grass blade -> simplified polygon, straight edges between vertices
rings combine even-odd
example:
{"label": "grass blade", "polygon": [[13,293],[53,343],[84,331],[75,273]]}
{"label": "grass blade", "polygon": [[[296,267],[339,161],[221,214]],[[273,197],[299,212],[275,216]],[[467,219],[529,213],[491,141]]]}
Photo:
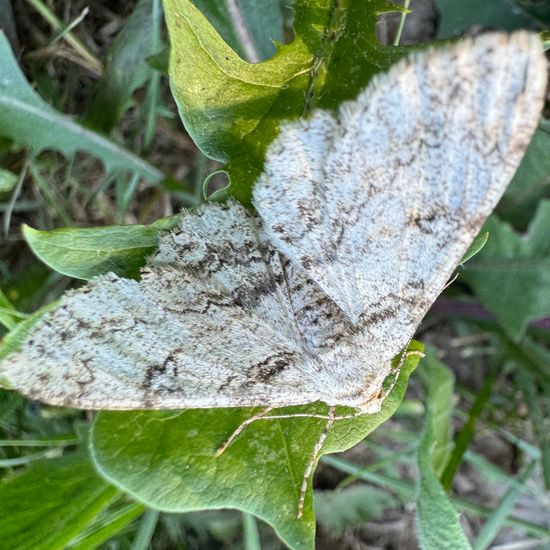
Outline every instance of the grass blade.
{"label": "grass blade", "polygon": [[[489,517],[479,533],[473,545],[474,550],[484,550],[488,548],[503,526],[522,490],[516,485],[510,486],[499,505]],[[532,460],[517,479],[518,483],[524,483],[530,476],[535,466],[536,461]]]}
{"label": "grass blade", "polygon": [[440,479],[443,487],[446,491],[450,490],[455,475],[463,460],[464,455],[471,441],[475,434],[475,428],[478,420],[490,396],[491,391],[496,378],[493,372],[486,380],[480,392],[478,393],[469,413],[468,418],[462,429],[456,437],[455,445],[446,467]]}
{"label": "grass blade", "polygon": [[244,543],[243,545],[245,550],[261,550],[260,538],[256,518],[251,514],[247,513],[243,513],[243,521]]}
{"label": "grass blade", "polygon": [[144,515],[139,528],[135,539],[132,544],[131,550],[147,550],[150,546],[153,535],[157,525],[160,514],[159,510],[148,510]]}

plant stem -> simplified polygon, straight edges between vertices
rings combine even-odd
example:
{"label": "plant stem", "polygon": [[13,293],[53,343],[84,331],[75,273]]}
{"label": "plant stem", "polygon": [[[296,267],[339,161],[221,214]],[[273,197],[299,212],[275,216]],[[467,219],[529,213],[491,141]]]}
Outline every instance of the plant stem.
{"label": "plant stem", "polygon": [[256,519],[252,514],[247,513],[243,513],[243,517],[244,545],[245,550],[261,550],[260,540],[258,528],[257,524]]}
{"label": "plant stem", "polygon": [[88,48],[70,31],[64,33],[66,25],[51,11],[49,7],[42,2],[42,0],[25,0],[37,11],[38,11],[55,32],[64,32],[63,37],[74,49],[81,57],[87,61],[91,69],[99,75],[103,73],[104,67],[100,60],[90,52]]}
{"label": "plant stem", "polygon": [[160,514],[159,510],[154,510],[150,509],[144,514],[139,527],[138,532],[131,546],[131,550],[147,550],[150,546],[153,535],[157,525]]}
{"label": "plant stem", "polygon": [[410,0],[405,0],[403,6],[406,11],[402,11],[399,24],[393,44],[394,46],[398,46],[400,42],[402,34],[406,20],[406,18],[409,12]]}

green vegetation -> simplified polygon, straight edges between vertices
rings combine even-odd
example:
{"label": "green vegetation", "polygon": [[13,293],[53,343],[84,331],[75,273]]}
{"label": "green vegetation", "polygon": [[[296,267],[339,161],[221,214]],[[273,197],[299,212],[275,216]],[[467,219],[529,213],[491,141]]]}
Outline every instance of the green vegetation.
{"label": "green vegetation", "polygon": [[[337,422],[328,437],[313,485],[307,491],[303,520],[296,517],[302,475],[326,421],[311,418],[258,422],[248,427],[219,460],[212,453],[252,411],[242,409],[106,412],[93,414],[41,405],[0,387],[0,547],[21,549],[164,548],[346,548],[355,545],[397,547],[415,539],[424,548],[488,548],[491,544],[522,540],[550,544],[548,492],[550,488],[550,200],[550,121],[542,119],[521,167],[458,274],[458,279],[433,306],[417,336],[428,344],[424,360],[408,359],[380,414]],[[332,108],[357,95],[375,73],[386,69],[409,49],[379,44],[376,32],[390,44],[404,12],[385,0],[295,0],[291,8],[286,1],[239,0],[236,15],[232,3],[203,0],[150,0],[106,2],[26,0],[14,4],[14,17],[0,21],[5,34],[0,34],[0,211],[2,216],[0,267],[0,358],[10,352],[65,290],[108,270],[133,278],[155,247],[158,232],[173,227],[178,210],[231,195],[249,205],[252,186],[262,167],[264,154],[282,121],[298,117],[317,107]],[[455,38],[472,27],[549,29],[550,10],[526,0],[434,1],[440,18],[436,29],[417,16],[414,1],[398,43],[416,42],[410,31],[413,20],[427,40]],[[326,407],[313,405],[298,410],[326,414]],[[10,1],[0,4],[8,15]]]}

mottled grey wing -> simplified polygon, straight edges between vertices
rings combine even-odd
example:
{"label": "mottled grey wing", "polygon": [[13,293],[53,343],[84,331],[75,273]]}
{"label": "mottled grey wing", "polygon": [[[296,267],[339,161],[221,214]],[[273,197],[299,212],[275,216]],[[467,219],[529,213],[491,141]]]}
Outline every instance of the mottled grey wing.
{"label": "mottled grey wing", "polygon": [[307,384],[307,375],[313,369],[296,327],[287,297],[266,263],[267,250],[259,244],[255,220],[240,205],[230,203],[224,206],[207,205],[195,213],[183,216],[179,230],[162,236],[159,252],[150,259],[139,283],[110,274],[95,279],[81,289],[65,294],[57,308],[42,319],[19,351],[6,358],[0,366],[0,374],[13,386],[29,396],[52,404],[91,409],[143,409],[269,405],[279,406],[311,402],[319,398]]}
{"label": "mottled grey wing", "polygon": [[[509,183],[526,149],[539,119],[546,85],[546,64],[537,35],[525,32],[510,34],[489,34],[441,48],[415,53],[373,80],[355,101],[344,104],[336,117],[327,112],[316,112],[310,119],[286,125],[267,152],[265,172],[254,190],[254,201],[272,243],[292,261],[301,265],[310,277],[333,299],[355,327],[358,345],[371,347],[364,368],[374,370],[376,364],[387,372],[390,359],[409,341],[426,311],[443,288],[458,262]],[[358,379],[362,369],[351,369],[341,387]]]}

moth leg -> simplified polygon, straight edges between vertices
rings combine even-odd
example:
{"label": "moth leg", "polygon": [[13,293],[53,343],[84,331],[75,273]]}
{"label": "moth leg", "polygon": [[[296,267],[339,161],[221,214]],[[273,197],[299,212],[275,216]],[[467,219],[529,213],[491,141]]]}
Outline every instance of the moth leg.
{"label": "moth leg", "polygon": [[321,451],[330,430],[335,420],[335,413],[336,409],[335,406],[331,406],[328,413],[328,420],[314,448],[308,464],[304,473],[300,493],[298,508],[298,518],[302,518],[308,483],[316,461]]}
{"label": "moth leg", "polygon": [[242,422],[221,447],[217,449],[214,456],[217,457],[221,456],[225,451],[244,429],[253,422],[260,419],[264,418],[274,407],[267,407],[261,411]]}
{"label": "moth leg", "polygon": [[457,280],[459,276],[459,274],[457,271],[445,285],[441,291],[440,294],[441,294]]}
{"label": "moth leg", "polygon": [[407,358],[417,356],[421,358],[425,357],[425,354],[423,352],[416,350],[406,351],[409,345],[411,340],[409,340],[402,353],[399,362],[397,366],[391,369],[390,373],[395,376],[389,388],[385,391],[381,390],[380,397],[384,398],[391,392],[398,380],[401,369]]}
{"label": "moth leg", "polygon": [[[274,420],[300,418],[314,418],[326,420],[330,420],[330,416],[322,414],[310,413],[294,413],[266,416],[275,407],[266,407],[266,408],[242,422],[221,447],[216,451],[214,456],[217,457],[221,456],[225,451],[247,426],[258,420]],[[338,417],[336,419],[346,419],[355,417],[356,414],[346,416]]]}
{"label": "moth leg", "polygon": [[421,351],[417,350],[413,350],[405,353],[404,358],[405,359],[409,358],[407,357],[417,356],[424,359],[425,355],[426,354]]}
{"label": "moth leg", "polygon": [[[329,415],[313,413],[295,413],[276,415],[271,415],[267,416],[267,413],[273,409],[273,407],[269,407],[242,422],[221,447],[215,452],[214,456],[217,457],[221,456],[237,437],[247,426],[256,421],[263,420],[275,420],[301,418],[310,418],[326,420],[331,420]],[[360,412],[347,415],[337,416],[334,419],[339,420],[351,419],[364,414],[370,414],[365,412]]]}

